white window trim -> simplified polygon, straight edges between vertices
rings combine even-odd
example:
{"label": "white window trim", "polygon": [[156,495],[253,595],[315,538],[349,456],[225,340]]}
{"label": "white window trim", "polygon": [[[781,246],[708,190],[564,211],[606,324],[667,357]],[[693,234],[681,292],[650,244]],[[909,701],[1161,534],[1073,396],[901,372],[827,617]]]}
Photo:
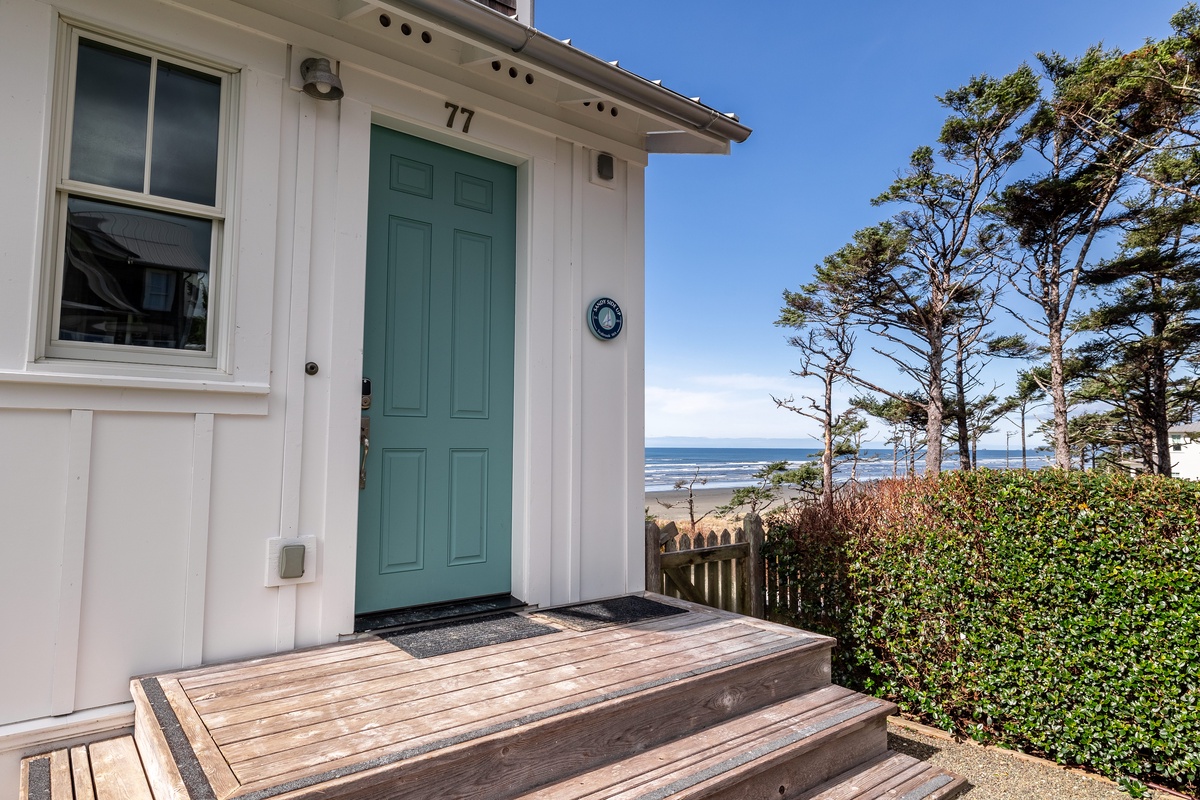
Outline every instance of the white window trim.
{"label": "white window trim", "polygon": [[[64,17],[60,19],[47,190],[43,270],[37,312],[35,364],[61,373],[136,375],[174,379],[229,380],[233,378],[232,321],[234,317],[234,248],[236,148],[239,128],[240,71],[237,67]],[[64,255],[67,198],[71,196],[127,204],[148,209],[214,220],[205,352],[149,347],[57,340]],[[75,181],[68,177],[78,43],[81,36],[222,78],[215,204],[210,206]]]}

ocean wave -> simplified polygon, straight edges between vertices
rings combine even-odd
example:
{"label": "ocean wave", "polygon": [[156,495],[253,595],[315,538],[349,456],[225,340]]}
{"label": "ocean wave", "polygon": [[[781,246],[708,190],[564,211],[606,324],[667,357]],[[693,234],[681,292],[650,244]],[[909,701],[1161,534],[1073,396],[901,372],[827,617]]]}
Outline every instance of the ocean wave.
{"label": "ocean wave", "polygon": [[[752,475],[768,464],[783,460],[792,469],[808,462],[816,463],[817,456],[805,449],[729,448],[646,448],[645,491],[652,492],[672,490],[677,482],[696,482],[693,488],[738,488],[759,483]],[[847,460],[835,465],[835,477],[840,480],[848,479],[853,468],[859,480],[875,480],[909,473],[909,463],[904,454],[894,463],[891,449],[867,450],[854,468]],[[1021,451],[989,450],[978,451],[977,466],[995,469],[1021,468]],[[1048,464],[1046,453],[1027,453],[1028,467],[1036,469]],[[951,470],[958,467],[958,452],[952,450],[943,461],[943,469]],[[916,459],[913,470],[917,475],[924,472],[924,460],[922,456]]]}

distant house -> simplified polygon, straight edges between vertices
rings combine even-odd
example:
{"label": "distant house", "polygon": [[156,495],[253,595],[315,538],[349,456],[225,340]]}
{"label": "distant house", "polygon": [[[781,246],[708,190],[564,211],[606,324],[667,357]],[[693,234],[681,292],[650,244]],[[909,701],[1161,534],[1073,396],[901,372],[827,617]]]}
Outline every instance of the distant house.
{"label": "distant house", "polygon": [[15,786],[17,756],[71,737],[89,737],[130,724],[129,676],[337,641],[368,613],[490,595],[549,605],[643,590],[644,178],[649,153],[724,153],[751,132],[734,118],[536,31],[531,0],[7,0],[0,4],[0,48],[6,64],[0,162],[0,627],[7,650],[0,668],[0,788]]}
{"label": "distant house", "polygon": [[1186,478],[1195,480],[1200,478],[1200,422],[1169,428],[1172,460],[1172,476]]}

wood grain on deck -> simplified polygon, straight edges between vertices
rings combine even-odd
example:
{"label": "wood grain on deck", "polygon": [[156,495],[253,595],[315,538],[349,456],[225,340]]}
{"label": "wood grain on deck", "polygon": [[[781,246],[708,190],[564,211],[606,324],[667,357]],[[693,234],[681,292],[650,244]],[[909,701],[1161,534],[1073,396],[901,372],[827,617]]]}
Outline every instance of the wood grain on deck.
{"label": "wood grain on deck", "polygon": [[[807,645],[828,646],[828,642],[782,627],[746,624],[727,613],[691,613],[582,632],[568,631],[418,660],[379,638],[238,664],[158,676],[189,738],[200,740],[195,748],[205,772],[232,775],[240,786],[230,794],[230,783],[215,787],[218,797],[244,795],[342,770],[354,772],[368,762],[383,763],[456,746],[553,715],[577,713],[584,706]],[[697,701],[712,705],[727,701],[712,680]],[[767,679],[777,683],[784,678],[779,673]]]}
{"label": "wood grain on deck", "polygon": [[132,736],[126,736],[93,743],[88,748],[94,784],[96,800],[154,800]]}
{"label": "wood grain on deck", "polygon": [[[778,704],[759,714],[743,716],[631,757],[523,795],[520,800],[631,800],[650,794],[669,791],[674,785],[687,784],[687,788],[724,782],[737,782],[739,770],[747,763],[758,767],[756,760],[788,747],[790,752],[820,739],[824,733],[835,739],[839,730],[852,727],[881,708],[880,720],[890,707],[837,686],[830,686]],[[747,796],[766,796],[759,793],[743,792]]]}

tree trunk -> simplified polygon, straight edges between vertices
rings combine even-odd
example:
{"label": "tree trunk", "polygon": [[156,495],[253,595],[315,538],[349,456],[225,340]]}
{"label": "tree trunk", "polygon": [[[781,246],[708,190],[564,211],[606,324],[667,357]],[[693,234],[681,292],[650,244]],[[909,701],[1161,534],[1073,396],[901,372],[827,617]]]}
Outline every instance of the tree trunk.
{"label": "tree trunk", "polygon": [[1144,455],[1143,461],[1147,474],[1160,474],[1160,456],[1158,452],[1154,427],[1150,421],[1146,419],[1141,426],[1142,430],[1142,447]]}
{"label": "tree trunk", "polygon": [[927,408],[926,446],[925,475],[935,475],[940,473],[943,453],[942,440],[944,417],[944,389],[942,381],[944,362],[940,336],[929,335],[930,348],[929,361],[929,394]]}
{"label": "tree trunk", "polygon": [[971,444],[969,436],[965,391],[965,377],[964,356],[961,331],[956,336],[955,367],[955,386],[957,395],[955,406],[959,448],[959,468],[964,471],[972,470]]}
{"label": "tree trunk", "polygon": [[[1160,311],[1152,314],[1152,328],[1153,342],[1151,354],[1150,384],[1152,388],[1152,409],[1153,413],[1151,421],[1154,430],[1158,467],[1158,474],[1169,477],[1172,475],[1172,461],[1169,437],[1169,419],[1168,396],[1169,372],[1163,339],[1169,323],[1167,314]],[[1154,276],[1151,281],[1152,295],[1156,300],[1162,296],[1162,277]]]}
{"label": "tree trunk", "polygon": [[1022,470],[1028,470],[1027,459],[1026,426],[1026,408],[1023,404],[1021,407],[1020,420],[1021,446]]}
{"label": "tree trunk", "polygon": [[834,378],[831,370],[826,370],[824,378],[824,422],[823,426],[824,444],[824,450],[822,454],[822,491],[821,498],[822,506],[828,514],[833,512],[833,483],[832,472],[833,450],[833,432],[832,389]]}
{"label": "tree trunk", "polygon": [[1050,362],[1050,391],[1053,407],[1053,440],[1056,466],[1065,470],[1071,470],[1071,461],[1067,435],[1068,411],[1066,396],[1063,357],[1063,344],[1061,323],[1057,321],[1050,325],[1048,338]]}
{"label": "tree trunk", "polygon": [[1172,456],[1169,433],[1169,414],[1167,392],[1168,388],[1166,380],[1156,380],[1156,403],[1158,414],[1154,422],[1160,475],[1171,477],[1173,473]]}

